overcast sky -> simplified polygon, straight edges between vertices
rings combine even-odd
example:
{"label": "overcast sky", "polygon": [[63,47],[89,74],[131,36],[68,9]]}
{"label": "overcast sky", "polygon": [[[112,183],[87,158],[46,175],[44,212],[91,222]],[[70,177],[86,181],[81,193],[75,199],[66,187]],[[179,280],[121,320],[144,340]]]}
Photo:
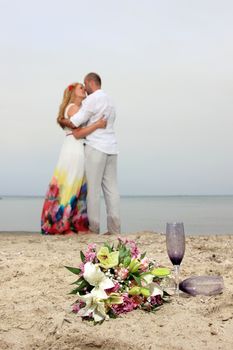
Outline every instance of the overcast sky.
{"label": "overcast sky", "polygon": [[233,20],[233,2],[224,0],[165,0],[161,1],[151,0],[94,0],[40,1],[24,0],[18,1],[0,0],[0,45],[1,49],[0,68],[0,105],[1,127],[0,165],[1,169],[0,194],[44,195],[56,164],[64,137],[63,132],[56,124],[55,120],[64,89],[71,82],[82,81],[85,74],[95,70],[102,76],[104,90],[115,100],[117,111],[116,131],[120,149],[119,160],[119,185],[121,194],[141,195],[210,194],[233,194]]}

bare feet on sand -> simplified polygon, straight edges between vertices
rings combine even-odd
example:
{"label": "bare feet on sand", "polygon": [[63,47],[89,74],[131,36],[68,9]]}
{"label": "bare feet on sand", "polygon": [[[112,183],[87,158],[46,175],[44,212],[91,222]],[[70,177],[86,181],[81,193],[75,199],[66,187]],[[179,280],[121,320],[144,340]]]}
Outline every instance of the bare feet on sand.
{"label": "bare feet on sand", "polygon": [[102,234],[108,236],[116,235],[118,234],[114,233],[106,232]]}

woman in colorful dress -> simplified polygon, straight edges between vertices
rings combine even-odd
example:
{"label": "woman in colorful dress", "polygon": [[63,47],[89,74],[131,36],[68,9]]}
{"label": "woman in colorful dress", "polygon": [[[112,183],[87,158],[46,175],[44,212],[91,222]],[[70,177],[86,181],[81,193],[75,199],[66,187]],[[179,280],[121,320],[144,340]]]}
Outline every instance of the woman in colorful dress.
{"label": "woman in colorful dress", "polygon": [[[99,121],[87,127],[80,127],[73,130],[64,127],[65,135],[65,139],[60,154],[58,162],[47,192],[43,207],[41,219],[41,234],[67,234],[75,232],[88,232],[88,224],[86,200],[87,187],[84,172],[84,151],[83,138],[97,129],[106,127],[106,121],[102,117]],[[65,89],[62,103],[59,110],[57,121],[60,124],[63,118],[68,118],[77,113],[81,106],[83,100],[86,96],[85,90],[83,85],[79,83],[74,83]]]}

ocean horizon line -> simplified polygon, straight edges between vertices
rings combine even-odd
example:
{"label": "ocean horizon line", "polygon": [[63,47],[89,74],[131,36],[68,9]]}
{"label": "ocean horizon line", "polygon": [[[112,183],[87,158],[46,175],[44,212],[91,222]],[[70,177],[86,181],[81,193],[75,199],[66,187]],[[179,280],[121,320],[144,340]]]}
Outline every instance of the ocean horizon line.
{"label": "ocean horizon line", "polygon": [[[123,198],[151,198],[158,197],[156,198],[165,197],[232,197],[233,195],[233,194],[155,194],[151,195],[145,194],[120,194],[120,197]],[[9,198],[22,198],[26,199],[35,198],[41,199],[45,197],[45,195],[9,195],[1,194],[0,197],[0,199]],[[103,197],[101,194],[101,198]]]}

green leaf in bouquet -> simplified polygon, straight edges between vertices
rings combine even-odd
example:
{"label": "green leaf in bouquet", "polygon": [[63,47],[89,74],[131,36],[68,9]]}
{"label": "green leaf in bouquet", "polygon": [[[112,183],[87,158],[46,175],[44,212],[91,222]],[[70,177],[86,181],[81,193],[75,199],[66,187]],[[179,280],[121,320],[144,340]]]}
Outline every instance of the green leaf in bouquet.
{"label": "green leaf in bouquet", "polygon": [[77,294],[79,292],[79,288],[76,288],[72,290],[69,294]]}
{"label": "green leaf in bouquet", "polygon": [[136,282],[140,287],[141,285],[141,278],[137,276],[134,274],[132,274],[133,277]]}
{"label": "green leaf in bouquet", "polygon": [[119,257],[120,261],[124,260],[125,257],[128,256],[128,252],[125,246],[121,246],[119,250]]}
{"label": "green leaf in bouquet", "polygon": [[104,244],[104,247],[107,247],[110,253],[111,251],[112,253],[114,246],[111,247],[106,241]]}
{"label": "green leaf in bouquet", "polygon": [[83,279],[83,280],[78,287],[71,291],[69,294],[76,294],[81,291],[87,286],[89,285],[87,281]]}
{"label": "green leaf in bouquet", "polygon": [[76,284],[79,285],[84,279],[85,278],[81,277],[79,279],[72,283],[70,284],[72,285]]}
{"label": "green leaf in bouquet", "polygon": [[67,266],[64,267],[66,268],[73,273],[77,275],[79,275],[81,271],[81,269]]}
{"label": "green leaf in bouquet", "polygon": [[146,253],[146,252],[144,252],[140,257],[141,261],[144,257],[145,259]]}
{"label": "green leaf in bouquet", "polygon": [[140,262],[136,259],[132,259],[129,265],[129,271],[130,273],[134,273],[138,271],[139,267],[141,266],[141,262]]}
{"label": "green leaf in bouquet", "polygon": [[169,269],[165,267],[158,267],[160,268],[156,268],[151,271],[151,274],[155,276],[156,277],[160,277],[160,278],[169,276],[170,274],[170,269]]}
{"label": "green leaf in bouquet", "polygon": [[80,291],[89,285],[89,283],[85,280],[83,280],[79,286],[78,288],[79,290]]}
{"label": "green leaf in bouquet", "polygon": [[83,262],[85,262],[85,256],[83,252],[81,251],[80,250],[80,255],[82,263]]}
{"label": "green leaf in bouquet", "polygon": [[125,247],[127,246],[122,245],[119,249],[120,255],[125,256],[129,256],[127,255],[131,256],[129,248]]}
{"label": "green leaf in bouquet", "polygon": [[131,260],[130,256],[126,256],[123,261],[123,263],[124,267],[128,267],[131,261]]}

